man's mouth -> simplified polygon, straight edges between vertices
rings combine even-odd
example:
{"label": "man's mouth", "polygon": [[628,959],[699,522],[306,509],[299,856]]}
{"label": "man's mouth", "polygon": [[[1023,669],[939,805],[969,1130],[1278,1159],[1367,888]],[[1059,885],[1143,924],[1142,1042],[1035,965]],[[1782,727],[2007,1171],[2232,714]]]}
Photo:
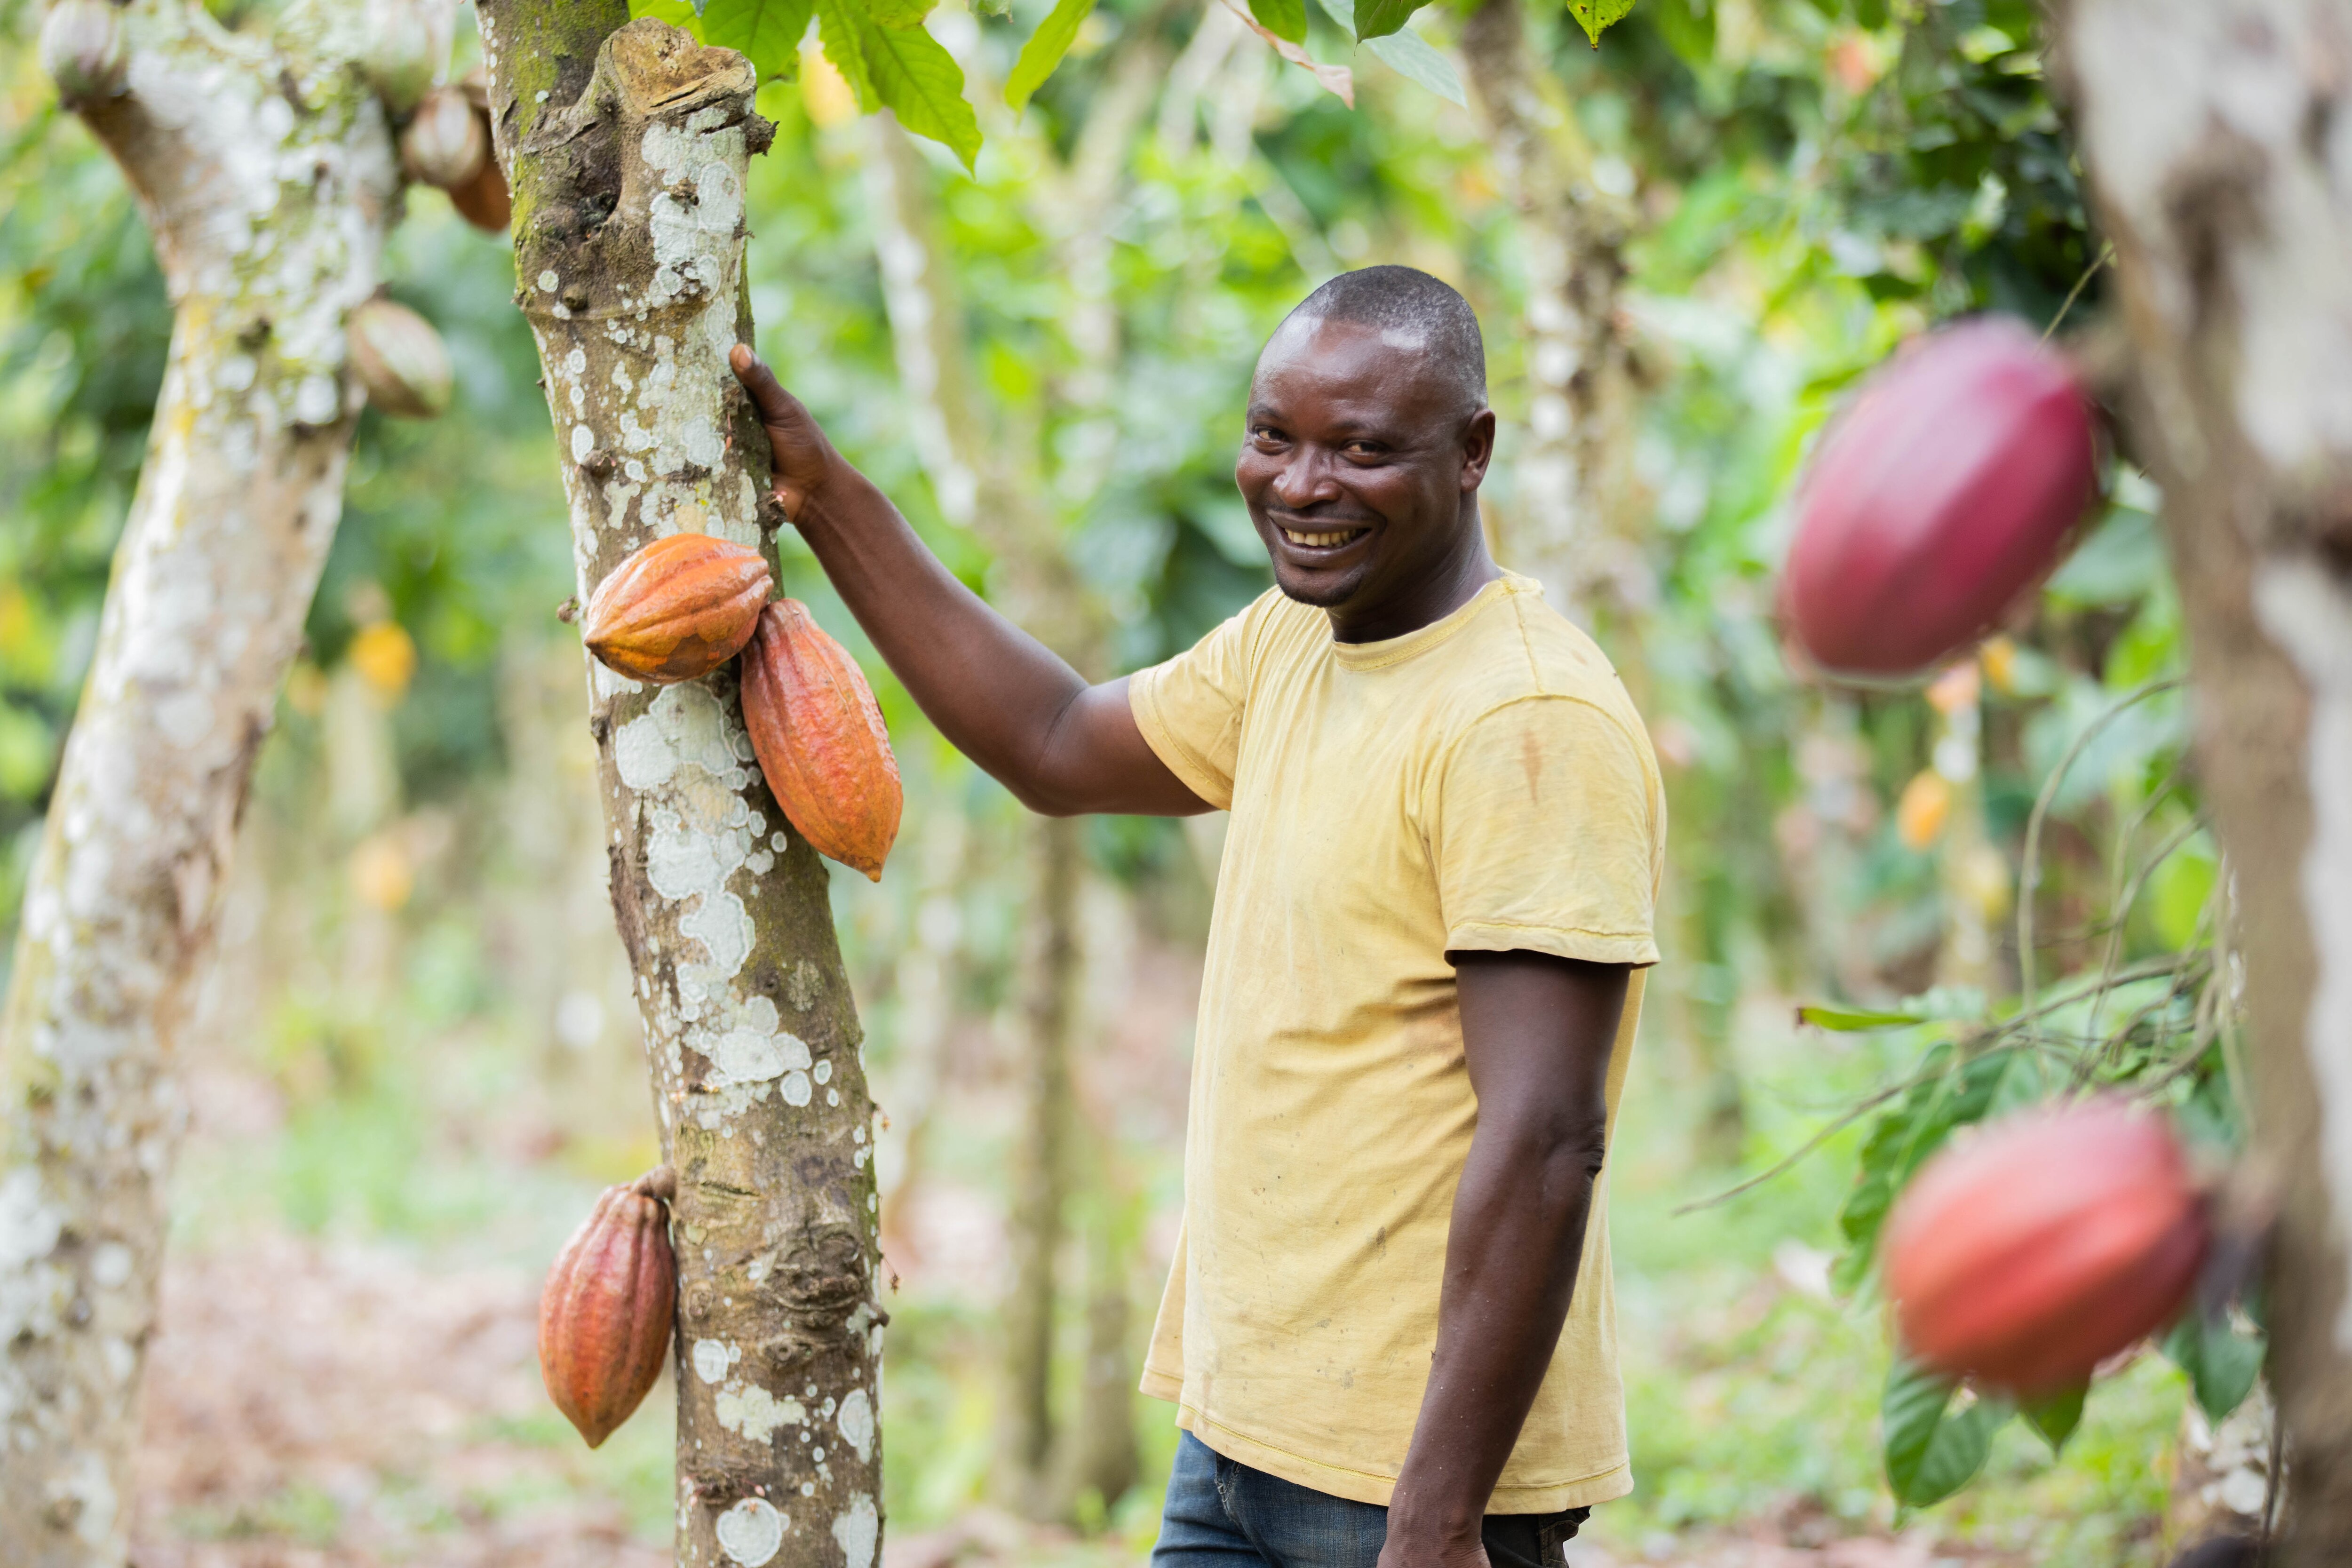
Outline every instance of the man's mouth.
{"label": "man's mouth", "polygon": [[1327,531],[1308,531],[1282,528],[1280,531],[1285,539],[1294,545],[1312,549],[1333,549],[1350,543],[1369,532],[1370,529],[1360,528]]}

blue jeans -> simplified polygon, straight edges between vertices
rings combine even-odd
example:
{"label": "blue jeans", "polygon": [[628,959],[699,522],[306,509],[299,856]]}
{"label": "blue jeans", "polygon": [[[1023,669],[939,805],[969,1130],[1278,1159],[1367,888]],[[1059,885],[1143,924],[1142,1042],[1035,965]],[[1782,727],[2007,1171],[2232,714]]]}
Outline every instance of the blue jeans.
{"label": "blue jeans", "polygon": [[[1181,1433],[1168,1490],[1161,1531],[1150,1560],[1151,1568],[1374,1568],[1385,1539],[1388,1509],[1324,1494],[1221,1457],[1188,1431]],[[1557,1568],[1567,1562],[1564,1545],[1591,1513],[1587,1507],[1548,1515],[1487,1515],[1481,1533],[1494,1568]]]}

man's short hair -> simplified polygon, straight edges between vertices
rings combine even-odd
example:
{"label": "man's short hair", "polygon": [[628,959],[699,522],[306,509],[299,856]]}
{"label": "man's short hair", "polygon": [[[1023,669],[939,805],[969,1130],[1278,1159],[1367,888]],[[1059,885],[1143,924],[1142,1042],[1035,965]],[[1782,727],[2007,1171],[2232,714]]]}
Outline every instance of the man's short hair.
{"label": "man's short hair", "polygon": [[1317,289],[1291,312],[1291,316],[1350,322],[1379,331],[1391,346],[1423,352],[1431,368],[1451,378],[1461,391],[1465,416],[1487,406],[1483,339],[1474,310],[1458,291],[1433,275],[1402,265],[1380,265],[1335,276]]}

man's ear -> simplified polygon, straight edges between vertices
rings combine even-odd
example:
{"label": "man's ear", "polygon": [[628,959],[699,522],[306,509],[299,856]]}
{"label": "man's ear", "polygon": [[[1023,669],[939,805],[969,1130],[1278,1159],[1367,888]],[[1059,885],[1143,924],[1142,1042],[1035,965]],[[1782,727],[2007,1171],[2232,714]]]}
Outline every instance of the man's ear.
{"label": "man's ear", "polygon": [[1461,476],[1461,488],[1465,493],[1478,489],[1491,462],[1496,432],[1496,417],[1490,408],[1482,408],[1469,418],[1463,434],[1464,464]]}

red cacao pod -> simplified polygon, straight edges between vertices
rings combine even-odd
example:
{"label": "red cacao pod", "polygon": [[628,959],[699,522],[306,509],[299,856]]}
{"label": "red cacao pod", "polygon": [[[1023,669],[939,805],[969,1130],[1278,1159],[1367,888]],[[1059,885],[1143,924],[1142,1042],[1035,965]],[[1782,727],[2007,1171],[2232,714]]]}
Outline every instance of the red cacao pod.
{"label": "red cacao pod", "polygon": [[2112,1100],[2025,1113],[1991,1125],[1931,1160],[1894,1206],[1885,1235],[1885,1270],[1901,1338],[1913,1354],[1948,1374],[1973,1376],[1987,1385],[2032,1395],[2079,1384],[2099,1363],[2176,1317],[2191,1291],[2210,1241],[2207,1206],[2168,1123]]}
{"label": "red cacao pod", "polygon": [[632,1183],[609,1188],[560,1254],[543,1288],[540,1310],[540,1357],[544,1384],[554,1402],[593,1449],[629,1417],[659,1377],[671,1331],[676,1292],[676,1266],[667,1227],[667,1201],[676,1194],[676,1175],[667,1165]]}
{"label": "red cacao pod", "polygon": [[742,693],[745,721],[769,787],[793,826],[822,853],[878,880],[899,823],[903,802],[900,779],[884,722],[870,688],[847,651],[813,621],[804,605],[787,597],[766,605],[743,663]]}
{"label": "red cacao pod", "polygon": [[582,618],[583,639],[591,652],[610,668],[633,679],[666,685],[702,676],[734,657],[751,637],[773,584],[768,566],[758,551],[699,533],[678,533],[657,539],[627,557],[598,584]]}
{"label": "red cacao pod", "polygon": [[1934,665],[1984,634],[2019,595],[2048,574],[2096,493],[2096,450],[2090,406],[2068,363],[2015,320],[1983,316],[1944,328],[1909,345],[1873,374],[1819,444],[1800,492],[1798,523],[1782,584],[1782,609],[1801,649],[1824,671],[1880,678],[1909,676]]}

